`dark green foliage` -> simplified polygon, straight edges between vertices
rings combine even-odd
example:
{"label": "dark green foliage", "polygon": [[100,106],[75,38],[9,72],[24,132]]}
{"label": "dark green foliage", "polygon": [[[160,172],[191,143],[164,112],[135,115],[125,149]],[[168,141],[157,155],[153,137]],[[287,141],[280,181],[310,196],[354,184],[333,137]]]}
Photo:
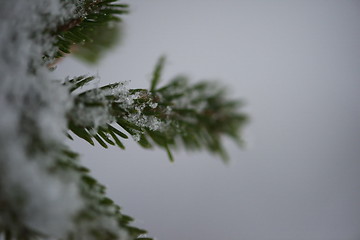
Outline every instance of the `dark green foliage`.
{"label": "dark green foliage", "polygon": [[[79,184],[78,188],[80,193],[84,200],[84,204],[81,211],[74,216],[73,223],[76,230],[78,225],[81,232],[69,232],[66,239],[70,240],[79,239],[84,239],[84,236],[92,236],[92,239],[102,239],[115,240],[119,239],[117,229],[102,224],[103,221],[107,223],[108,219],[114,221],[119,229],[126,231],[131,239],[135,239],[139,236],[148,232],[130,225],[135,220],[127,215],[121,214],[121,208],[111,199],[106,196],[105,186],[101,184],[89,174],[89,169],[81,165],[78,160],[78,154],[70,150],[65,146],[58,146],[59,150],[55,156],[55,164],[47,169],[50,174],[55,175],[69,174],[70,173],[79,177]],[[47,236],[30,228],[20,220],[21,216],[16,216],[15,212],[13,217],[16,224],[12,223],[8,226],[0,226],[0,233],[4,233],[6,240],[16,239],[23,240],[50,239],[51,236]],[[11,204],[0,201],[2,208]],[[80,226],[94,226],[84,228]]]}
{"label": "dark green foliage", "polygon": [[159,60],[157,64],[153,73],[153,76],[151,80],[151,84],[150,91],[155,91],[160,80],[161,75],[163,67],[164,67],[165,59],[165,58],[163,55]]}
{"label": "dark green foliage", "polygon": [[116,25],[109,24],[100,26],[91,34],[94,35],[89,37],[93,40],[92,41],[88,41],[78,46],[76,46],[73,52],[73,56],[87,63],[91,64],[95,64],[99,61],[106,50],[110,49],[120,42],[119,41],[122,35],[121,25]]}
{"label": "dark green foliage", "polygon": [[164,103],[172,107],[172,112],[169,117],[175,124],[171,129],[179,126],[176,131],[171,130],[168,144],[175,148],[177,141],[172,141],[176,136],[187,149],[193,150],[205,148],[211,152],[218,154],[225,160],[227,159],[226,153],[221,141],[221,136],[228,136],[240,143],[241,139],[239,134],[241,129],[247,121],[247,116],[237,111],[241,105],[241,101],[230,100],[226,99],[226,91],[215,84],[210,82],[201,82],[192,86],[188,84],[188,80],[184,77],[177,77],[169,84],[158,90],[156,92],[163,100]]}
{"label": "dark green foliage", "polygon": [[[227,136],[241,144],[240,130],[247,121],[247,116],[239,111],[242,101],[230,100],[226,99],[226,91],[215,83],[207,82],[200,82],[194,85],[190,85],[186,77],[179,76],[163,87],[157,88],[164,63],[163,56],[155,67],[150,90],[142,89],[132,89],[126,92],[128,98],[136,96],[132,105],[124,105],[124,92],[117,92],[117,87],[121,86],[121,83],[110,84],[99,88],[90,89],[74,95],[75,105],[69,114],[69,129],[77,135],[92,144],[94,139],[102,146],[107,149],[107,145],[117,145],[124,148],[118,137],[125,138],[130,135],[138,139],[138,143],[143,147],[150,148],[154,145],[161,147],[167,152],[169,159],[174,160],[170,149],[175,149],[180,145],[189,150],[198,150],[205,149],[222,157],[223,160],[227,160],[226,152],[222,144],[222,137]],[[76,112],[78,108],[87,108],[90,113],[92,108],[98,108],[107,109],[108,121],[99,126],[92,122],[82,123],[73,117],[71,113]],[[141,124],[131,118],[135,113],[147,117],[155,117],[164,127],[155,130],[151,125]],[[80,87],[82,82],[86,81],[87,77],[82,76],[68,81],[71,90]]]}
{"label": "dark green foliage", "polygon": [[[93,145],[97,143],[106,149],[109,145],[125,149],[123,142],[132,136],[142,148],[160,147],[165,150],[170,161],[174,160],[172,150],[182,147],[188,150],[206,150],[219,156],[224,160],[228,159],[221,139],[226,136],[241,144],[241,131],[248,117],[240,111],[241,101],[228,99],[226,91],[215,83],[202,82],[192,85],[185,76],[178,76],[163,86],[159,86],[166,57],[161,57],[155,67],[149,89],[125,89],[124,83],[115,83],[93,88],[88,86],[95,77],[81,76],[66,80],[63,84],[69,91],[72,108],[66,113],[67,127],[66,134],[70,140],[75,135]],[[25,115],[21,118],[21,130],[31,139],[27,154],[49,153],[54,163],[47,165],[44,171],[61,179],[65,176],[76,176],[79,180],[74,182],[77,186],[84,205],[81,211],[74,213],[74,231],[68,233],[64,240],[72,240],[85,239],[88,235],[94,239],[119,240],[118,230],[124,230],[132,239],[153,240],[142,236],[146,231],[130,225],[133,219],[121,213],[121,208],[112,200],[106,196],[105,187],[89,174],[89,170],[79,163],[77,154],[57,142],[46,143],[39,137],[38,126]],[[56,56],[45,53],[43,58],[47,60],[61,57],[65,54],[74,52],[78,58],[91,63],[96,62],[104,51],[114,44],[119,32],[117,23],[121,20],[120,16],[128,12],[128,6],[124,4],[117,4],[115,0],[62,0],[62,3],[76,6],[74,16],[70,17],[53,29],[45,29],[43,34],[48,34],[56,40],[52,49]],[[6,240],[17,239],[22,240],[55,238],[35,231],[24,224],[16,213],[21,206],[3,200],[0,195],[0,218],[10,219],[11,223],[0,225],[0,239],[3,235]],[[105,225],[108,219],[117,224],[118,229],[113,229]],[[26,106],[47,104],[38,100],[34,102],[28,101]],[[29,67],[33,75],[37,74],[35,63],[31,63]],[[25,205],[27,200],[21,200]],[[85,232],[77,231],[79,228]]]}
{"label": "dark green foliage", "polygon": [[[82,211],[77,214],[74,220],[74,224],[78,225],[91,223],[106,218],[115,219],[118,224],[118,227],[126,231],[132,239],[136,239],[139,235],[147,233],[145,230],[134,227],[130,225],[133,220],[130,216],[125,215],[120,212],[121,208],[112,200],[106,196],[105,190],[105,186],[101,185],[97,180],[89,175],[89,171],[86,167],[81,166],[77,159],[79,155],[64,147],[62,151],[58,156],[57,167],[53,168],[53,171],[75,171],[81,178],[80,187],[81,193],[86,201],[86,203]],[[99,239],[118,239],[118,235],[106,226],[99,228],[99,227],[91,229],[87,234],[93,235]],[[69,234],[69,240],[71,237],[75,237],[81,238],[81,236],[77,236],[78,233],[74,232]]]}
{"label": "dark green foliage", "polygon": [[56,35],[57,39],[56,45],[59,50],[55,56],[56,58],[71,53],[73,48],[77,48],[78,53],[77,56],[91,63],[96,62],[103,52],[103,50],[107,49],[115,44],[119,34],[118,26],[110,23],[121,21],[120,15],[127,14],[128,12],[128,4],[115,4],[116,0],[85,0],[78,8],[75,12],[77,13],[74,17],[58,27],[52,35]]}

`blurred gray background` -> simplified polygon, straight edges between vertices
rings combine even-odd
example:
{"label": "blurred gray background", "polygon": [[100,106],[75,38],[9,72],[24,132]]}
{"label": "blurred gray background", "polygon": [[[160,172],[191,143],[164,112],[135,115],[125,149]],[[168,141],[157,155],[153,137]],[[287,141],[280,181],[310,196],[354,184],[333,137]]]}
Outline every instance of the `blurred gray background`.
{"label": "blurred gray background", "polygon": [[175,154],[175,163],[169,163],[165,152],[158,150],[150,151],[141,148],[131,140],[127,141],[125,151],[115,148],[105,150],[76,140],[72,147],[81,152],[84,165],[90,166],[95,176],[108,187],[108,193],[122,207],[123,211],[136,219],[136,225],[149,230],[149,235],[161,240],[326,240],[360,240],[360,95],[360,1],[342,0],[267,1],[255,0],[187,0],[177,1],[155,0],[134,0],[129,2],[131,6],[131,14],[125,18],[125,35],[121,45],[106,56],[99,66],[89,67],[69,58],[60,63],[56,72],[57,76],[89,74],[99,75],[102,84],[119,81],[131,80],[129,88],[148,87],[152,70],[156,61],[161,54],[167,54],[168,60],[163,77],[165,81],[180,73],[185,73],[195,81],[206,79],[220,81],[231,89],[231,97],[243,99],[246,103],[244,110],[252,119],[245,132],[246,148],[241,150],[230,141],[226,141],[232,162],[226,166],[218,159],[206,153],[191,153],[179,152]]}

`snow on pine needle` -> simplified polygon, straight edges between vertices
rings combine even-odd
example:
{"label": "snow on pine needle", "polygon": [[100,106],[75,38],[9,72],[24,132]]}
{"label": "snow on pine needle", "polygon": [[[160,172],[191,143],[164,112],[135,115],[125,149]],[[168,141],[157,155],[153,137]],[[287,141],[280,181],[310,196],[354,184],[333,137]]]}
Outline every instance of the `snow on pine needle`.
{"label": "snow on pine needle", "polygon": [[0,239],[22,239],[109,240],[151,239],[143,236],[147,231],[131,226],[132,218],[121,213],[119,206],[106,196],[105,187],[90,175],[89,170],[81,165],[78,159],[78,155],[65,145],[66,136],[71,139],[76,135],[93,145],[96,141],[102,146],[115,145],[124,149],[123,140],[132,137],[143,148],[159,147],[165,150],[170,160],[173,160],[172,150],[181,146],[188,150],[205,150],[218,155],[226,161],[227,157],[221,138],[227,136],[241,143],[240,131],[247,120],[247,116],[237,111],[241,101],[227,99],[226,91],[209,82],[190,83],[186,77],[179,76],[163,86],[159,85],[165,58],[161,57],[155,68],[149,89],[128,89],[127,82],[114,83],[99,87],[92,87],[88,85],[95,77],[84,76],[69,78],[64,81],[54,81],[51,70],[57,59],[71,52],[73,48],[82,48],[84,42],[91,42],[91,46],[97,45],[96,40],[89,38],[88,34],[103,30],[107,23],[113,23],[120,20],[118,15],[127,13],[127,4],[113,4],[114,0],[2,0],[0,11],[0,186]]}
{"label": "snow on pine needle", "polygon": [[63,237],[72,227],[72,219],[75,213],[82,208],[82,203],[78,189],[76,185],[77,176],[71,173],[63,174],[52,174],[48,170],[56,165],[55,157],[58,153],[58,148],[51,147],[60,145],[64,138],[63,132],[66,127],[65,113],[70,106],[68,102],[68,94],[64,88],[60,88],[50,81],[51,76],[42,57],[46,52],[50,55],[54,38],[44,33],[47,28],[52,28],[68,17],[73,9],[62,6],[61,1],[37,0],[32,1],[22,0],[9,0],[1,2],[0,15],[0,70],[1,74],[0,89],[0,190],[1,214],[0,227],[15,225],[19,228],[30,229],[35,232],[39,232],[58,237]]}
{"label": "snow on pine needle", "polygon": [[3,232],[6,239],[104,239],[126,239],[133,238],[146,231],[128,226],[132,219],[120,213],[118,206],[106,197],[104,187],[88,174],[88,170],[80,165],[75,154],[64,145],[68,125],[67,112],[72,109],[73,103],[67,87],[53,80],[49,66],[60,49],[55,45],[58,40],[54,33],[58,30],[58,26],[63,26],[77,18],[81,12],[81,5],[90,1],[77,0],[73,1],[51,0],[6,0],[1,2],[0,15],[0,117],[0,239]]}

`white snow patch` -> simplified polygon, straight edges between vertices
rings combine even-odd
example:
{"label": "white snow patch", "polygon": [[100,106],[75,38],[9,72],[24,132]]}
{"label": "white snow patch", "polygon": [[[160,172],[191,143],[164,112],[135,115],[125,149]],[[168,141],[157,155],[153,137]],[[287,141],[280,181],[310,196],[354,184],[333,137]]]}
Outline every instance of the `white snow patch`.
{"label": "white snow patch", "polygon": [[[0,113],[0,201],[5,204],[6,208],[0,210],[0,226],[9,225],[17,226],[22,225],[47,235],[58,237],[63,237],[72,229],[73,217],[82,206],[82,200],[78,191],[78,182],[77,177],[72,175],[50,174],[48,169],[55,165],[55,156],[57,152],[49,146],[56,146],[64,141],[64,130],[66,126],[65,113],[69,106],[67,91],[51,82],[50,71],[46,68],[41,56],[51,48],[53,39],[43,33],[45,28],[52,28],[68,17],[72,10],[70,6],[61,8],[62,4],[59,0],[7,0],[1,2],[0,15]],[[39,143],[47,146],[45,151],[34,148]],[[42,16],[46,16],[49,21],[45,21]],[[16,214],[16,219],[12,216]]]}

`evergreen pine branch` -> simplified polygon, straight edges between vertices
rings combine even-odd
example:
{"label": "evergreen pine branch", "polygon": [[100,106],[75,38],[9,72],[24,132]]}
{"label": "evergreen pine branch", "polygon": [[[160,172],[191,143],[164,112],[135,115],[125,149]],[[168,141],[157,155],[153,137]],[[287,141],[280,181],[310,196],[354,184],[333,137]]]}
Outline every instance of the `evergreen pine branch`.
{"label": "evergreen pine branch", "polygon": [[[83,52],[78,55],[90,62],[95,62],[97,57],[101,54],[102,50],[107,48],[113,46],[118,35],[118,29],[113,25],[109,25],[109,23],[115,23],[121,21],[120,15],[127,14],[128,12],[128,4],[114,4],[115,0],[85,0],[80,4],[80,0],[76,0],[78,6],[75,10],[75,17],[67,20],[64,24],[60,25],[52,34],[57,40],[55,44],[59,50],[55,55],[55,58],[61,57],[65,54],[71,53],[74,46],[76,46]],[[95,50],[95,53],[89,54],[90,50]],[[105,35],[107,39],[103,39]]]}
{"label": "evergreen pine branch", "polygon": [[[113,44],[95,36],[106,31],[115,35],[110,28],[112,24],[121,20],[120,16],[128,12],[128,6],[124,4],[117,4],[115,0],[58,0],[67,8],[61,9],[67,14],[53,14],[47,6],[36,5],[33,10],[24,8],[21,13],[29,12],[37,16],[28,15],[30,23],[21,25],[25,21],[18,21],[19,29],[6,28],[5,44],[16,39],[15,44],[9,44],[10,51],[4,48],[6,62],[12,71],[19,68],[19,72],[5,73],[3,88],[4,102],[2,111],[15,121],[4,121],[2,126],[3,136],[0,163],[0,233],[7,240],[13,239],[24,240],[57,238],[56,234],[67,240],[86,239],[103,240],[122,239],[122,230],[132,239],[150,240],[152,238],[140,237],[147,231],[131,226],[132,218],[121,213],[121,208],[106,196],[105,187],[89,174],[89,170],[79,163],[77,155],[62,144],[61,133],[64,129],[62,124],[67,121],[68,130],[65,134],[71,139],[74,134],[93,145],[97,143],[106,148],[110,145],[125,149],[123,142],[132,136],[143,148],[161,147],[167,152],[169,159],[173,160],[172,150],[181,147],[190,150],[199,150],[204,149],[219,155],[226,161],[226,152],[222,144],[222,136],[228,136],[241,143],[240,132],[247,120],[247,116],[239,111],[241,101],[227,99],[225,90],[212,83],[204,82],[191,85],[186,77],[177,77],[165,85],[159,88],[162,70],[166,59],[161,57],[155,68],[149,89],[126,89],[125,83],[116,83],[84,90],[83,87],[91,82],[95,77],[80,76],[65,81],[63,87],[67,88],[73,105],[70,110],[63,106],[62,89],[56,90],[47,79],[44,58],[50,58],[51,52],[56,52],[55,58],[71,52],[74,46],[89,50],[101,45],[106,48]],[[64,203],[61,210],[67,210],[63,217],[53,213],[54,204],[51,191],[52,186],[61,195],[58,200]],[[24,63],[14,67],[11,63],[18,63],[17,57],[22,56],[17,50],[24,48],[16,44],[33,46],[34,52],[24,51]],[[95,60],[105,48],[99,47],[93,55],[84,55],[89,60]],[[30,213],[40,213],[41,224],[34,226],[28,223],[38,217]],[[31,203],[40,202],[43,209],[39,212],[37,206],[33,207]],[[50,230],[42,225],[47,220],[54,229]],[[73,227],[58,226],[70,220]],[[34,183],[27,181],[30,177],[35,179]],[[25,34],[18,34],[18,30],[25,31]],[[61,124],[56,124],[58,116]],[[45,126],[49,122],[56,122]],[[6,3],[8,10],[10,4]]]}
{"label": "evergreen pine branch", "polygon": [[[79,231],[69,232],[68,239],[81,239],[84,235],[93,237],[95,239],[119,239],[118,230],[121,229],[126,232],[130,239],[135,239],[139,236],[148,232],[144,230],[134,227],[130,225],[134,219],[127,215],[121,214],[121,208],[112,200],[106,196],[105,187],[96,180],[96,179],[89,175],[89,169],[86,168],[80,165],[77,159],[79,155],[64,147],[58,158],[57,165],[54,171],[75,171],[80,177],[80,191],[82,196],[85,200],[85,205],[81,211],[75,216],[74,221],[75,226],[78,226],[80,230],[83,225],[93,226],[89,228],[85,228],[87,232]],[[110,227],[103,223],[109,222],[110,221],[117,223],[117,228]]]}
{"label": "evergreen pine branch", "polygon": [[91,40],[74,46],[72,49],[73,56],[86,63],[91,64],[96,64],[102,57],[105,52],[110,49],[116,45],[121,41],[122,33],[122,27],[121,22],[117,24],[110,24],[104,25],[97,27],[96,31],[91,32],[89,36]]}
{"label": "evergreen pine branch", "polygon": [[[188,150],[198,150],[205,149],[220,156],[223,160],[227,160],[227,155],[221,139],[226,135],[241,144],[241,130],[248,119],[244,113],[238,112],[243,102],[226,98],[226,91],[215,83],[207,82],[201,82],[191,86],[186,77],[179,76],[163,87],[156,89],[164,62],[164,58],[161,58],[155,68],[150,90],[142,89],[125,89],[124,83],[115,83],[81,92],[74,95],[74,107],[68,114],[68,125],[72,133],[92,144],[96,141],[102,146],[106,148],[110,145],[117,145],[124,150],[124,145],[118,138],[126,139],[130,134],[142,147],[151,148],[155,145],[165,149],[171,161],[173,157],[171,151],[181,146]],[[70,89],[78,88],[88,77],[70,79],[67,84],[71,83]],[[91,113],[84,119],[84,112]]]}

